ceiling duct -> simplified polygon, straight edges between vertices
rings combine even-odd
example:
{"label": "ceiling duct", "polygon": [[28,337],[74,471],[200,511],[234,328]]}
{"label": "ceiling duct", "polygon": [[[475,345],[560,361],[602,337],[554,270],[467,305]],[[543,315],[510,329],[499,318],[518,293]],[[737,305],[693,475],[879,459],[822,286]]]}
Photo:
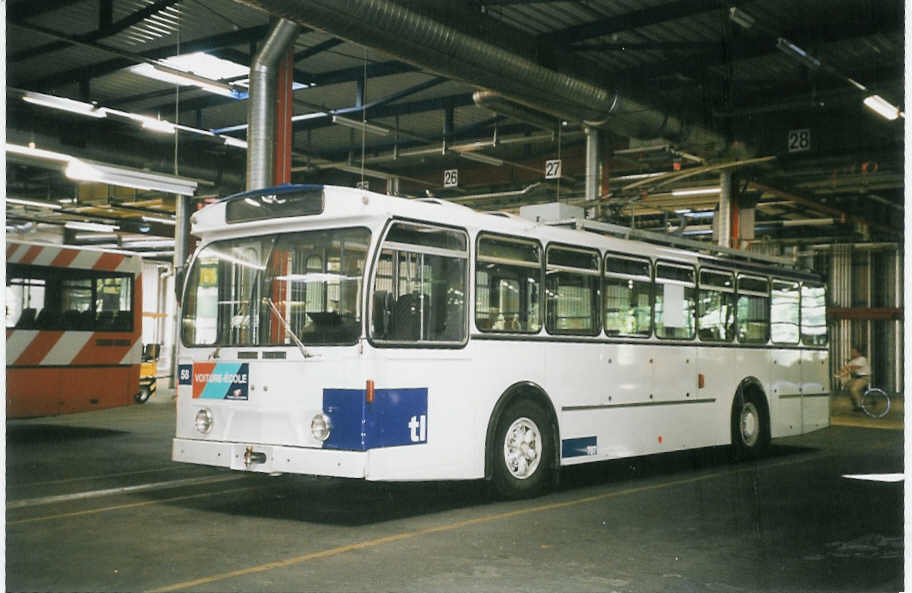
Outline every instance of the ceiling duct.
{"label": "ceiling duct", "polygon": [[678,118],[645,105],[627,96],[588,81],[544,67],[533,60],[495,44],[470,35],[390,0],[237,0],[302,24],[321,29],[335,36],[377,49],[424,69],[492,91],[514,102],[557,117],[601,127],[623,136],[642,138],[662,137],[678,144],[685,144],[704,154],[722,150],[726,144],[723,136],[700,127],[690,127]]}
{"label": "ceiling duct", "polygon": [[511,101],[496,93],[486,90],[481,90],[473,92],[473,100],[476,106],[483,108],[503,116],[532,125],[541,129],[553,132],[557,129],[559,123],[557,118]]}
{"label": "ceiling duct", "polygon": [[280,60],[292,45],[301,29],[296,23],[283,19],[276,22],[262,47],[254,57],[250,71],[250,99],[248,103],[248,111],[247,191],[260,189],[273,185],[272,180],[274,160],[277,86],[277,72]]}

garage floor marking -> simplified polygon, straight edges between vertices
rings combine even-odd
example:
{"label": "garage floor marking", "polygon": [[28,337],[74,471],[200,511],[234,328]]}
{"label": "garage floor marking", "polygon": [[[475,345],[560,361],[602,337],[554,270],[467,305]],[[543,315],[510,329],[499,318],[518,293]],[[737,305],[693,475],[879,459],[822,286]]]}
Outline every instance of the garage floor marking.
{"label": "garage floor marking", "polygon": [[106,512],[116,510],[154,505],[169,502],[213,496],[237,492],[253,490],[257,488],[256,486],[247,487],[194,494],[134,503],[127,503],[94,509],[42,516],[31,518],[11,521],[7,521],[6,525],[13,525],[29,523],[55,519],[69,518]]}
{"label": "garage floor marking", "polygon": [[15,509],[38,505],[58,503],[112,495],[125,494],[136,492],[173,488],[194,485],[217,483],[241,479],[246,476],[221,476],[183,479],[121,487],[68,494],[9,501],[5,504],[7,509]]}
{"label": "garage floor marking", "polygon": [[821,456],[817,455],[809,458],[805,458],[767,465],[753,466],[729,472],[715,472],[695,477],[590,496],[578,499],[488,515],[429,528],[417,531],[412,531],[354,543],[273,562],[183,582],[168,586],[149,590],[145,593],[162,593],[181,590],[224,580],[291,566],[313,560],[325,558],[367,548],[371,548],[431,534],[457,530],[466,527],[524,515],[548,511],[649,491],[695,483],[720,477],[819,460]]}

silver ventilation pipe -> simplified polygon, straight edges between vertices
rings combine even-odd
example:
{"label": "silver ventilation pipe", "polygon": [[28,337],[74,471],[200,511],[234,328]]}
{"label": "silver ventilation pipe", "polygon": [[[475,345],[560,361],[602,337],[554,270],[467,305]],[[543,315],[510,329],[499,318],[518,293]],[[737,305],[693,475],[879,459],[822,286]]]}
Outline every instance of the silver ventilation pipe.
{"label": "silver ventilation pipe", "polygon": [[300,25],[282,18],[273,27],[264,44],[254,57],[250,71],[250,82],[247,118],[248,122],[247,139],[248,144],[246,189],[249,191],[273,185],[275,122],[275,108],[277,93],[277,68],[280,61],[294,41],[300,31]]}
{"label": "silver ventilation pipe", "polygon": [[682,120],[591,82],[544,67],[531,59],[490,42],[477,38],[390,0],[237,0],[271,13],[327,32],[335,36],[377,49],[426,70],[492,91],[514,102],[550,115],[606,129],[625,136],[641,138],[662,137],[704,153],[719,151],[725,147],[725,139],[720,135],[700,127],[688,127]]}

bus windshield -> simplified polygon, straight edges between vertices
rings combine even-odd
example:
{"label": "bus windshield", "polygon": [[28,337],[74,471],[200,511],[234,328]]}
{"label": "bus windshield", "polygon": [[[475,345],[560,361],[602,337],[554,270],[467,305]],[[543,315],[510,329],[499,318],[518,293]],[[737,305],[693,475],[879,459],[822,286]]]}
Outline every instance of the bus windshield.
{"label": "bus windshield", "polygon": [[310,231],[218,241],[208,245],[200,251],[188,276],[182,313],[182,339],[188,345],[251,346],[287,345],[299,342],[310,345],[340,345],[356,343],[361,333],[362,285],[370,232],[363,228]]}

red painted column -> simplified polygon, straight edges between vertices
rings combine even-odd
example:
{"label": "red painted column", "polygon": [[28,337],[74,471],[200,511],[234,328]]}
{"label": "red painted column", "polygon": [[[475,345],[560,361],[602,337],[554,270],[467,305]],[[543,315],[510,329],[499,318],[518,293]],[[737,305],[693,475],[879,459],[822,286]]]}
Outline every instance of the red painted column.
{"label": "red painted column", "polygon": [[291,120],[293,113],[293,78],[294,60],[292,47],[281,60],[277,74],[276,113],[275,124],[274,181],[277,185],[291,182],[291,161],[293,130],[293,124]]}

